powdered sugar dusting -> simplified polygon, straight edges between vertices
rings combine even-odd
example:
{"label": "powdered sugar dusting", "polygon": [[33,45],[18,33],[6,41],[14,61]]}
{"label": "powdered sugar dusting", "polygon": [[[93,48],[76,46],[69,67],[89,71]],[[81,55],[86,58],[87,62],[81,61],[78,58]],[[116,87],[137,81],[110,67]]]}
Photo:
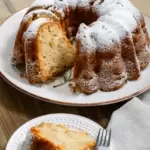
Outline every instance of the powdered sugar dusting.
{"label": "powdered sugar dusting", "polygon": [[107,14],[109,12],[119,9],[123,9],[133,12],[131,13],[136,13],[138,15],[139,12],[135,6],[128,0],[104,0],[104,2],[98,4],[96,0],[94,7],[93,6],[93,10],[95,10],[98,14],[103,15]]}
{"label": "powdered sugar dusting", "polygon": [[79,0],[67,0],[67,2],[70,7],[75,9],[77,7],[78,1]]}
{"label": "powdered sugar dusting", "polygon": [[78,0],[77,7],[87,10],[90,10],[91,8],[90,4],[90,0]]}
{"label": "powdered sugar dusting", "polygon": [[[32,3],[31,8],[41,6],[46,7],[53,11],[55,10],[56,11],[61,14],[61,15],[64,19],[66,12],[66,11],[69,7],[76,8],[83,8],[87,10],[89,10],[91,9],[96,12],[100,16],[108,14],[108,13],[118,9],[127,10],[129,11],[137,18],[141,17],[141,14],[135,6],[128,0],[95,0],[95,3],[94,0],[92,0],[37,0]],[[91,3],[93,1],[94,3],[92,6]]]}
{"label": "powdered sugar dusting", "polygon": [[24,33],[23,38],[26,39],[31,39],[36,37],[38,30],[42,24],[43,24],[49,21],[49,19],[44,18],[40,18],[32,22],[30,26],[28,28],[26,32]]}
{"label": "powdered sugar dusting", "polygon": [[109,24],[99,21],[97,21],[95,22],[89,26],[89,27],[84,24],[81,24],[79,28],[79,31],[76,38],[81,40],[81,50],[84,50],[88,52],[93,52],[99,49],[102,51],[108,50],[107,49],[107,47],[116,44],[114,43],[119,43],[119,37],[114,30]]}
{"label": "powdered sugar dusting", "polygon": [[118,36],[114,30],[109,24],[99,21],[98,21],[96,22],[95,23],[95,24],[91,26],[91,32],[93,36],[93,39],[96,41],[97,45],[97,49],[102,49],[100,50],[104,51],[106,50],[108,46],[114,45],[115,43],[119,43],[120,41]]}
{"label": "powdered sugar dusting", "polygon": [[37,15],[46,14],[51,16],[55,18],[57,18],[57,16],[49,10],[39,9],[32,11],[29,13],[23,18],[23,22],[26,22],[35,15]]}
{"label": "powdered sugar dusting", "polygon": [[109,15],[106,15],[101,17],[100,16],[99,20],[108,24],[111,26],[112,26],[112,27],[118,34],[118,35],[121,39],[128,34],[126,30],[118,21],[114,19],[115,18]]}
{"label": "powdered sugar dusting", "polygon": [[81,41],[81,51],[85,51],[89,53],[95,51],[96,47],[96,45],[95,41],[92,41],[91,39],[91,35],[90,37],[91,32],[90,27],[86,26],[85,24],[81,24],[79,28],[78,35],[77,33],[76,39]]}
{"label": "powdered sugar dusting", "polygon": [[126,10],[115,10],[117,11],[113,11],[110,13],[110,17],[111,16],[115,19],[113,20],[117,20],[124,28],[130,32],[132,32],[136,29],[137,25],[137,22],[134,17],[132,13]]}
{"label": "powdered sugar dusting", "polygon": [[49,10],[56,11],[59,13],[60,13],[61,17],[64,18],[65,16],[65,14],[69,6],[67,2],[67,0],[55,0],[53,5],[50,7],[49,6]]}
{"label": "powdered sugar dusting", "polygon": [[[81,89],[82,90],[84,91],[85,89],[89,91],[87,92],[93,91],[97,91],[99,88],[99,78],[97,74],[93,71],[89,72],[89,70],[82,70],[82,71],[78,79],[77,84]],[[84,77],[89,78],[90,80],[84,79],[86,78]],[[91,79],[90,78],[91,76],[92,78]]]}
{"label": "powdered sugar dusting", "polygon": [[31,8],[41,6],[45,6],[46,7],[52,5],[53,5],[53,4],[55,0],[35,0],[31,5],[30,9]]}

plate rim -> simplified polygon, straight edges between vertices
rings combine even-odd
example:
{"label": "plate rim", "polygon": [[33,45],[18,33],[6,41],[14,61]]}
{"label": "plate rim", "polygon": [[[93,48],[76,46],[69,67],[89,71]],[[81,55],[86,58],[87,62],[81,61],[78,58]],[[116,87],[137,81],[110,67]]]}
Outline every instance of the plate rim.
{"label": "plate rim", "polygon": [[19,91],[33,98],[35,98],[42,101],[55,104],[66,106],[83,107],[88,107],[101,106],[113,104],[121,102],[130,100],[130,99],[139,95],[145,92],[150,89],[150,85],[130,95],[122,98],[115,99],[112,101],[107,102],[103,102],[87,103],[75,103],[71,102],[73,103],[70,102],[70,103],[62,101],[61,102],[56,100],[45,98],[38,96],[27,91],[26,91],[23,89],[14,84],[6,78],[5,77],[0,71],[0,75],[4,80],[5,81],[14,88]]}
{"label": "plate rim", "polygon": [[[35,94],[29,92],[20,87],[19,87],[11,82],[3,73],[0,69],[0,75],[4,81],[5,81],[14,88],[19,91],[29,96],[37,99],[43,101],[50,103],[61,105],[68,106],[84,107],[88,107],[101,106],[108,105],[117,103],[130,100],[130,99],[143,93],[150,89],[150,84],[142,89],[138,91],[133,93],[133,94],[126,96],[124,96],[124,97],[111,100],[110,100],[107,102],[99,102],[83,103],[77,103],[71,102],[59,101],[55,99],[53,99],[43,98],[42,96],[38,96]],[[0,25],[0,28],[5,22],[6,21],[12,17],[16,14],[21,12],[25,10],[26,9],[27,9],[27,7],[18,11],[4,20]],[[150,16],[144,14],[144,16],[145,16],[149,18],[150,18]]]}
{"label": "plate rim", "polygon": [[6,145],[5,150],[10,150],[7,148],[11,147],[9,146],[13,141],[13,139],[16,134],[17,136],[17,134],[19,130],[24,130],[22,129],[29,125],[30,123],[36,121],[38,119],[47,118],[52,116],[56,116],[57,118],[57,114],[59,116],[66,116],[66,118],[70,116],[76,118],[80,118],[89,122],[90,124],[90,122],[94,125],[100,128],[104,128],[96,122],[86,117],[79,115],[68,113],[51,113],[53,114],[48,114],[37,117],[30,120],[29,120],[23,124],[18,128],[16,129],[9,139]]}

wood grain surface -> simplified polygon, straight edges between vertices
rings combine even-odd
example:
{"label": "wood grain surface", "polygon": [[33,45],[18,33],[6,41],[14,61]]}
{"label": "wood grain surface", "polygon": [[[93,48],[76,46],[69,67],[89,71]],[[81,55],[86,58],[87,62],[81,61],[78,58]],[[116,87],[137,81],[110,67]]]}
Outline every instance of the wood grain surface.
{"label": "wood grain surface", "polygon": [[[0,150],[4,150],[7,143],[10,137],[16,129],[26,122],[31,119],[45,114],[58,113],[69,113],[78,114],[89,118],[95,121],[104,127],[106,127],[108,123],[113,112],[125,103],[125,102],[120,103],[106,106],[85,108],[69,107],[52,104],[40,101],[36,99],[30,97],[18,91],[9,85],[1,78],[0,79]],[[30,5],[30,3],[34,0],[0,0],[0,22],[4,21],[5,19],[13,14],[19,10]],[[139,9],[144,13],[150,16],[150,10],[149,8],[150,4],[150,0],[132,0]]]}

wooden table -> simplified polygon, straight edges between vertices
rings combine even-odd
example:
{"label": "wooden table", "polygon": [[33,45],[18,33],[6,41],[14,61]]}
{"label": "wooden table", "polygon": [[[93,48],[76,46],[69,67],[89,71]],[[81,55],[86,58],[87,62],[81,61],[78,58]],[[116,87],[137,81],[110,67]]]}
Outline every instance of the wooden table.
{"label": "wooden table", "polygon": [[[84,108],[71,107],[62,106],[43,102],[36,99],[30,97],[18,91],[9,85],[1,78],[0,79],[0,150],[4,150],[7,143],[10,137],[16,129],[26,122],[31,119],[45,114],[58,113],[69,113],[78,114],[89,118],[95,121],[100,124],[104,127],[106,127],[108,123],[113,112],[125,103],[125,102],[117,104],[115,104],[107,106]],[[10,16],[17,11],[22,9],[23,8],[28,6],[33,0],[0,0],[0,23],[4,20],[9,16]],[[140,10],[144,13],[148,15],[150,15],[150,10],[149,8],[150,4],[150,0],[132,0],[135,5],[140,8]]]}

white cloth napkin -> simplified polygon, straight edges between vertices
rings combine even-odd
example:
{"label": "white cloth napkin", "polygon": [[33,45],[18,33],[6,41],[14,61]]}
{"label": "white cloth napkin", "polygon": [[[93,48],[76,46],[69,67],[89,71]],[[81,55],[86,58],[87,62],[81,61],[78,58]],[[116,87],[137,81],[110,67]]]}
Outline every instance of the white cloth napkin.
{"label": "white cloth napkin", "polygon": [[108,126],[108,128],[111,128],[112,130],[112,137],[114,141],[116,146],[116,150],[150,150],[150,91],[149,91],[142,96],[138,98],[134,98],[119,109],[113,113],[111,120]]}

